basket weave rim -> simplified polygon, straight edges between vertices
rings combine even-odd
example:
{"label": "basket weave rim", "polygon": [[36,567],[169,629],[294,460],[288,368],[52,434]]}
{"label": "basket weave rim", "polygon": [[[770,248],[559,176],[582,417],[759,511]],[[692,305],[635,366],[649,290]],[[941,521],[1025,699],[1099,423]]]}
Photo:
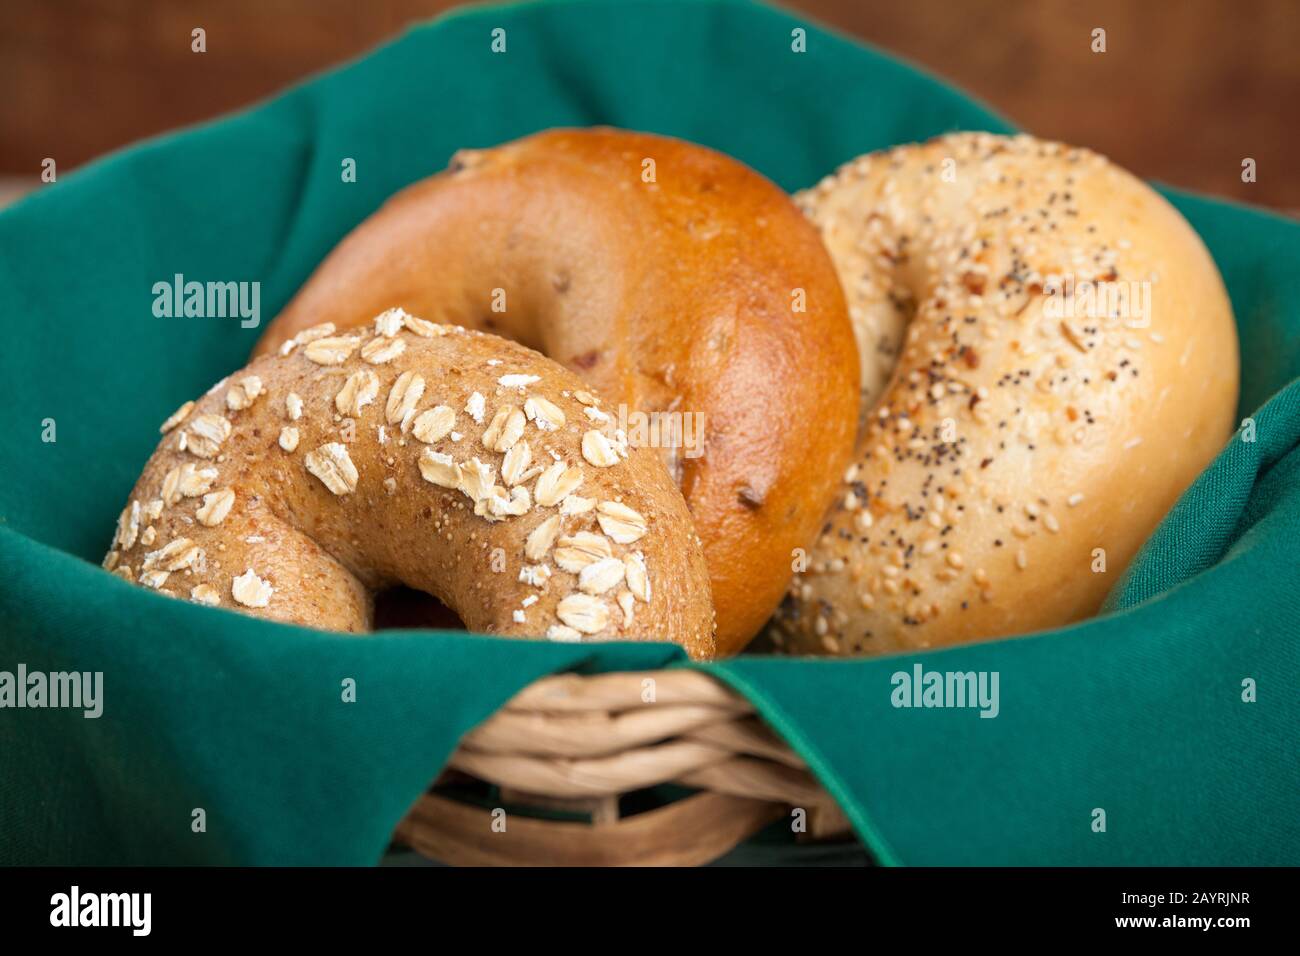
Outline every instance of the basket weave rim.
{"label": "basket weave rim", "polygon": [[[511,838],[492,832],[489,811],[456,807],[443,796],[428,794],[413,807],[397,834],[422,852],[454,862],[534,863],[577,862],[704,862],[718,856],[792,808],[807,810],[811,833],[834,836],[847,832],[847,822],[803,760],[759,717],[750,701],[705,672],[683,669],[585,674],[571,672],[543,677],[526,687],[462,739],[448,764],[448,771],[495,785],[504,801],[543,808],[566,808],[590,812],[591,824],[517,819]],[[670,783],[700,792],[650,813],[619,818],[620,799],[624,794]]]}
{"label": "basket weave rim", "polygon": [[528,686],[462,739],[448,766],[509,790],[562,799],[614,796],[661,784],[674,783],[744,797],[802,805],[831,803],[802,758],[761,720],[748,700],[707,673],[692,670],[672,669],[582,675],[573,672],[543,677]]}

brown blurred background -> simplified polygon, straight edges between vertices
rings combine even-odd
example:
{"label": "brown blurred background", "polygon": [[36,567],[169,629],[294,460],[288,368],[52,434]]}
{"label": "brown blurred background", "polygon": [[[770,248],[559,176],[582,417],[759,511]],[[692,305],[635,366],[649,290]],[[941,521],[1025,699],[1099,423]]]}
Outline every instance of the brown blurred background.
{"label": "brown blurred background", "polygon": [[[786,0],[783,5],[912,60],[971,92],[1031,132],[1094,147],[1145,177],[1292,212],[1300,210],[1300,179],[1294,159],[1300,146],[1296,104],[1300,101],[1300,0],[887,0]],[[43,157],[55,157],[61,173],[132,140],[238,108],[308,74],[358,54],[415,21],[463,4],[451,0],[0,0],[0,202],[34,184]],[[190,31],[198,25],[207,30],[208,52],[201,57],[190,52]],[[1241,162],[1247,156],[1258,161],[1258,182],[1241,182]],[[1091,30],[1106,29],[1107,53],[1091,52]]]}

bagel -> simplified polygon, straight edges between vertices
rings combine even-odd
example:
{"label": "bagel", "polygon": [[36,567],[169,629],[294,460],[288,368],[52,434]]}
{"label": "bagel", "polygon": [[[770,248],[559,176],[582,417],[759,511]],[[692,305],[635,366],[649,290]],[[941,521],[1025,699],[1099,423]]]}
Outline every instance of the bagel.
{"label": "bagel", "polygon": [[171,595],[311,627],[355,632],[369,630],[375,592],[400,584],[437,596],[474,631],[513,637],[546,636],[555,640],[673,640],[698,660],[714,653],[713,617],[704,558],[683,499],[653,451],[625,446],[609,425],[592,420],[602,403],[568,370],[519,344],[389,310],[375,318],[373,329],[338,332],[328,324],[298,334],[276,355],[257,359],[163,422],[164,437],[146,465],[121,516],[105,566],[124,578]]}
{"label": "bagel", "polygon": [[1230,304],[1213,261],[1189,224],[1147,185],[1092,152],[1034,138],[962,133],[862,157],[795,198],[822,233],[847,293],[862,361],[863,434],[829,517],[776,619],[773,639],[791,653],[864,654],[916,650],[1058,626],[1093,614],[1156,524],[1232,433],[1238,386],[1238,347]]}
{"label": "bagel", "polygon": [[[792,552],[813,540],[853,449],[856,426],[857,357],[842,291],[818,234],[782,191],[747,167],[712,150],[668,138],[607,129],[547,131],[494,149],[458,152],[447,171],[401,191],[341,242],[266,331],[258,350],[268,352],[306,326],[328,320],[340,328],[395,304],[428,318],[498,333],[536,349],[570,368],[607,398],[634,444],[658,443],[679,483],[703,543],[717,612],[719,653],[737,652],[762,626],[786,591]],[[687,421],[705,440],[686,450],[638,417],[668,413],[691,417],[653,419],[667,429]]]}

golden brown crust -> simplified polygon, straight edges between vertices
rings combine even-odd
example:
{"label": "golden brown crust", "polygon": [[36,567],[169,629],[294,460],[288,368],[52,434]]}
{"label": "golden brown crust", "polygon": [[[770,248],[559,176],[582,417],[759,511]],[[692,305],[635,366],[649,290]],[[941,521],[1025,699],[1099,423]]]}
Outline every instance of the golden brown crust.
{"label": "golden brown crust", "polygon": [[789,581],[792,550],[811,543],[851,450],[856,427],[857,357],[838,280],[815,231],[781,190],[743,165],[703,147],[656,136],[604,129],[549,131],[493,149],[458,154],[449,170],[400,192],[337,247],[270,328],[259,347],[266,351],[306,325],[329,320],[341,326],[396,304],[432,319],[488,329],[534,347],[574,370],[610,400],[638,413],[680,412],[703,420],[703,456],[664,455],[682,489],[705,549],[718,617],[719,653],[737,652],[764,623]]}
{"label": "golden brown crust", "polygon": [[172,416],[125,509],[106,567],[165,593],[315,627],[354,631],[369,629],[372,593],[398,583],[436,595],[474,631],[517,637],[548,636],[556,640],[673,640],[698,659],[713,656],[713,617],[704,560],[683,499],[651,450],[622,447],[609,426],[592,422],[583,410],[600,402],[572,372],[520,345],[491,335],[438,325],[392,310],[376,317],[373,328],[334,333],[329,325],[301,333],[283,353],[257,359]]}
{"label": "golden brown crust", "polygon": [[[1029,138],[959,134],[860,158],[797,199],[818,226],[842,276],[862,352],[865,431],[827,525],[781,612],[779,635],[791,651],[838,654],[903,651],[1033,631],[1090,616],[1162,516],[1232,433],[1238,381],[1237,341],[1230,306],[1215,265],[1189,224],[1149,187],[1094,153]],[[1058,295],[1069,278],[1075,296]]]}

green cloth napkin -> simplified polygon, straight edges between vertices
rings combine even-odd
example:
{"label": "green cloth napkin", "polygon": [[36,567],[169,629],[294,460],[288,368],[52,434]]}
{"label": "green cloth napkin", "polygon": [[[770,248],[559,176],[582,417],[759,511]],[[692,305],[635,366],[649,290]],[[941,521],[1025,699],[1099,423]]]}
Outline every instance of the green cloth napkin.
{"label": "green cloth napkin", "polygon": [[[443,168],[455,148],[496,144],[548,126],[608,123],[682,137],[730,152],[793,191],[861,152],[958,129],[1010,127],[972,100],[889,58],[775,10],[740,2],[573,2],[471,10],[413,30],[373,54],[218,123],[145,143],[74,173],[0,215],[0,309],[6,332],[0,375],[0,670],[103,671],[103,716],[54,709],[0,709],[0,863],[375,863],[395,823],[443,765],[459,738],[525,684],[547,673],[685,665],[668,646],[524,643],[446,632],[391,632],[360,639],[287,627],[160,597],[99,569],[117,515],[169,412],[242,364],[259,332],[231,319],[154,317],[152,284],[172,279],[261,281],[263,316],[272,316],[340,237],[399,187]],[[1209,245],[1230,287],[1243,342],[1242,414],[1255,417],[1255,442],[1235,438],[1161,525],[1098,619],[1050,634],[905,658],[847,661],[744,658],[705,668],[745,693],[811,764],[880,862],[912,864],[1275,864],[1300,862],[1297,765],[1300,463],[1300,227],[1264,213],[1169,192]],[[973,710],[893,708],[891,675],[918,662],[933,670],[999,672],[1000,716],[981,720]],[[806,53],[791,52],[793,29],[806,28]],[[493,29],[506,30],[506,53],[491,52]],[[356,160],[357,182],[342,182],[343,159]],[[357,682],[356,703],[341,702],[345,678]],[[205,832],[191,828],[197,807],[205,811]],[[1105,810],[1106,831],[1094,832],[1095,809]],[[1258,699],[1242,700],[1248,678]]]}

